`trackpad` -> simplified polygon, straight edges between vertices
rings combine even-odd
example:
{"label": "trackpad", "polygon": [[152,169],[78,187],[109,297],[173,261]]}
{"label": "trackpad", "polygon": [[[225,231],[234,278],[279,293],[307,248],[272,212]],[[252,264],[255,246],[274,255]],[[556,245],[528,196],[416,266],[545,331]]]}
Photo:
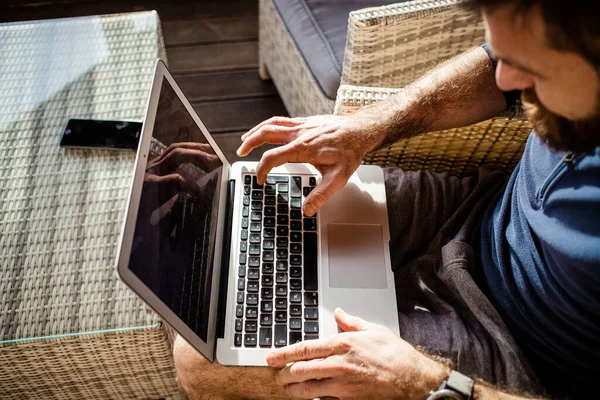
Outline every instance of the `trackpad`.
{"label": "trackpad", "polygon": [[331,288],[364,288],[383,289],[387,288],[386,270],[384,252],[384,243],[381,225],[335,224],[327,224],[327,231],[329,262],[329,283]]}

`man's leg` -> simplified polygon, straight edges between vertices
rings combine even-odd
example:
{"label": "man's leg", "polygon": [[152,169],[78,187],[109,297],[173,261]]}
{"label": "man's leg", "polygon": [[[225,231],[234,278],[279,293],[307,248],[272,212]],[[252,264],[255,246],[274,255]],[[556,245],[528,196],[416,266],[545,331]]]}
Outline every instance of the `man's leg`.
{"label": "man's leg", "polygon": [[173,348],[175,365],[180,385],[190,400],[203,399],[217,400],[222,399],[289,399],[284,390],[275,380],[276,369],[265,367],[231,367],[209,362],[181,337],[177,335]]}

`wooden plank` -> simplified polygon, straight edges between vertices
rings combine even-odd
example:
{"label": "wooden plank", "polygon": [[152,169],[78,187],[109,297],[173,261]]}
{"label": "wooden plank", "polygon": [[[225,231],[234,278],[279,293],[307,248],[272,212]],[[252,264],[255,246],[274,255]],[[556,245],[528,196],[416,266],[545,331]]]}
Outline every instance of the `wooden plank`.
{"label": "wooden plank", "polygon": [[224,70],[258,68],[258,42],[229,43],[205,45],[187,46],[170,48],[168,52],[169,69],[174,73]]}
{"label": "wooden plank", "polygon": [[277,147],[277,146],[266,144],[255,149],[248,155],[242,158],[237,156],[236,152],[241,143],[240,137],[244,132],[240,132],[226,133],[213,135],[213,137],[229,162],[232,163],[238,161],[259,161],[263,153],[268,150]]}
{"label": "wooden plank", "polygon": [[191,103],[210,133],[247,131],[259,123],[273,116],[286,116],[288,115],[280,98],[276,97],[265,97],[254,99],[212,102],[206,103]]}
{"label": "wooden plank", "polygon": [[201,102],[217,100],[228,100],[260,97],[277,95],[277,91],[272,81],[263,81],[259,78],[257,69],[249,69],[251,70],[232,71],[205,73],[198,73],[187,75],[175,75],[176,80],[182,89],[188,99],[192,102]]}
{"label": "wooden plank", "polygon": [[138,11],[157,10],[162,21],[177,19],[193,19],[197,18],[226,17],[231,18],[241,16],[258,16],[258,1],[240,0],[202,0],[198,1],[188,0],[177,0],[169,2],[158,0],[127,0],[115,1],[97,0],[76,2],[68,1],[41,1],[27,1],[5,4],[0,4],[0,22],[70,17],[89,15],[97,15]]}
{"label": "wooden plank", "polygon": [[255,16],[245,16],[247,17],[227,18],[215,18],[191,20],[173,20],[162,22],[163,33],[166,46],[197,44],[228,41],[245,41],[258,39],[258,18]]}

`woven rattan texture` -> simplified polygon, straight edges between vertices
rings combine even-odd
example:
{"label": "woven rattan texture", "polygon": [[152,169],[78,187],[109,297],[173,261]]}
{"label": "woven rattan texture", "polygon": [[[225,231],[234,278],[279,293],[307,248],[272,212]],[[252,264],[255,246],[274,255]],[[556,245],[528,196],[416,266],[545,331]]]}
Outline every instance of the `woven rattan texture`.
{"label": "woven rattan texture", "polygon": [[404,87],[441,62],[464,51],[469,48],[484,43],[484,28],[479,15],[458,6],[459,0],[416,0],[392,5],[358,10],[350,13],[342,79],[342,84],[375,87]]}
{"label": "woven rattan texture", "polygon": [[[490,120],[460,128],[418,135],[409,139],[401,140],[388,147],[367,154],[363,162],[369,164],[374,164],[386,167],[398,166],[406,170],[421,170],[426,169],[438,172],[444,172],[458,176],[463,176],[484,165],[489,168],[511,172],[519,161],[532,127],[526,119],[500,116]],[[360,108],[397,94],[400,89],[380,89],[342,85],[339,89],[335,109],[337,114],[342,115],[353,113]]]}
{"label": "woven rattan texture", "polygon": [[259,59],[261,71],[264,74],[266,68],[275,85],[290,116],[294,117],[327,114],[333,113],[334,101],[330,99],[323,93],[285,27],[283,22],[271,0],[260,0],[259,5]]}
{"label": "woven rattan texture", "polygon": [[[134,153],[61,149],[58,144],[67,118],[84,118],[142,120],[146,106],[155,60],[165,53],[156,12],[43,21],[0,25],[0,342],[0,398],[133,398],[166,397],[179,393],[174,378],[171,352],[158,319],[114,274],[115,258],[134,161]],[[150,325],[155,327],[134,331],[24,341],[20,339]]]}

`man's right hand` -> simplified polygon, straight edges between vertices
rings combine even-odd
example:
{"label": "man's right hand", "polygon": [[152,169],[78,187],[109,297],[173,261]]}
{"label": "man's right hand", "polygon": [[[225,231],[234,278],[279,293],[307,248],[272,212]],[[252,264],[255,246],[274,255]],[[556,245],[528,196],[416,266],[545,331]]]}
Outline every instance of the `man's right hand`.
{"label": "man's right hand", "polygon": [[311,164],[322,174],[322,180],[306,199],[304,206],[304,213],[309,216],[314,215],[333,194],[345,186],[349,178],[359,166],[366,153],[376,147],[381,139],[367,119],[350,116],[323,115],[303,118],[274,117],[259,124],[241,137],[243,143],[237,151],[238,156],[246,156],[253,149],[265,143],[283,145],[277,148],[264,152],[257,169],[258,184],[263,184],[270,170],[287,162],[306,162]]}

